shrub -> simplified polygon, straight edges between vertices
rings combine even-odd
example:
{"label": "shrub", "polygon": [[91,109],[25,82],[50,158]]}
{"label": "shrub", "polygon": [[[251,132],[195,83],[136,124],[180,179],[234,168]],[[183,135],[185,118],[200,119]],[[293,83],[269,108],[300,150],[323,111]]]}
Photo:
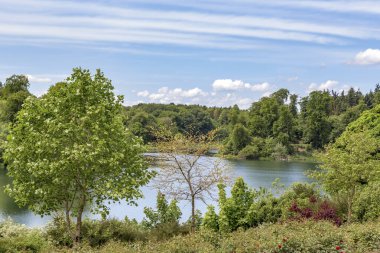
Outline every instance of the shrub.
{"label": "shrub", "polygon": [[59,215],[55,217],[54,217],[52,221],[48,223],[45,229],[45,232],[47,237],[54,246],[66,246],[70,247],[73,245],[73,241],[71,236],[67,231],[66,223],[65,219],[63,215]]}
{"label": "shrub", "polygon": [[0,223],[0,252],[10,252],[8,253],[17,252],[39,252],[48,247],[48,245],[40,230],[38,229],[32,229],[28,228],[24,225],[17,224],[9,220]]}
{"label": "shrub", "polygon": [[260,151],[258,146],[254,145],[248,145],[239,152],[239,157],[243,159],[247,159],[254,160],[259,159],[260,155]]}
{"label": "shrub", "polygon": [[279,160],[283,160],[287,159],[288,152],[287,147],[280,143],[277,143],[274,147],[271,155],[274,159]]}
{"label": "shrub", "polygon": [[354,203],[354,208],[353,206],[355,218],[360,221],[364,221],[373,220],[379,219],[380,215],[380,182],[374,182],[365,187],[360,193],[358,199]]}
{"label": "shrub", "polygon": [[139,224],[134,220],[130,221],[127,217],[124,221],[122,221],[115,219],[104,220],[100,221],[94,220],[85,220],[83,224],[83,241],[87,242],[91,247],[102,245],[110,241],[132,242],[137,241],[143,241],[147,239],[148,231],[146,230]]}
{"label": "shrub", "polygon": [[246,230],[238,230],[234,232],[226,234],[222,234],[208,230],[202,230],[192,235],[180,236],[174,237],[166,241],[150,242],[146,244],[138,243],[125,245],[121,243],[111,242],[100,249],[99,252],[129,252],[146,253],[154,252],[161,253],[165,252],[192,253],[198,252],[207,253],[216,252],[220,253],[241,252],[269,252],[273,253],[286,252],[314,253],[327,252],[348,252],[352,253],[373,252],[379,252],[380,248],[380,228],[376,222],[361,224],[356,224],[344,225],[340,227],[335,226],[329,222],[317,221],[297,222],[296,221],[280,224],[268,224]]}
{"label": "shrub", "polygon": [[293,202],[289,210],[290,211],[296,214],[293,218],[298,220],[305,219],[323,220],[330,221],[339,226],[342,224],[341,218],[338,216],[337,211],[333,206],[332,203],[326,200],[321,201],[313,196],[309,200],[309,205],[303,208],[298,206],[297,202]]}
{"label": "shrub", "polygon": [[[110,241],[132,242],[137,241],[143,241],[147,239],[148,235],[148,231],[135,221],[130,221],[127,217],[124,221],[116,220],[118,219],[100,220],[83,220],[82,241],[93,247],[102,245]],[[71,236],[67,233],[65,220],[60,215],[59,217],[54,218],[52,222],[47,225],[46,230],[46,235],[54,246],[59,247],[65,246],[66,247],[73,247],[73,242]]]}

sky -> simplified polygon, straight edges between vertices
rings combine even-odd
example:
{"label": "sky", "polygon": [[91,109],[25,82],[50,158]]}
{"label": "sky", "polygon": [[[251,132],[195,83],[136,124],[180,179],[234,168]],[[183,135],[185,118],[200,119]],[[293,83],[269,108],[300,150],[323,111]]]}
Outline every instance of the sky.
{"label": "sky", "polygon": [[125,106],[145,102],[154,103],[169,103],[200,104],[210,106],[230,106],[237,104],[241,108],[248,108],[252,103],[280,88],[286,88],[302,97],[314,90],[332,89],[340,91],[353,87],[367,93],[380,79],[380,1],[332,0],[121,0],[103,1],[25,0],[0,0],[0,80],[4,82],[11,74],[24,74],[29,77],[31,92],[38,96],[44,94],[49,86],[68,77],[74,67],[82,67],[94,71],[99,68],[112,80],[116,94],[125,95]]}

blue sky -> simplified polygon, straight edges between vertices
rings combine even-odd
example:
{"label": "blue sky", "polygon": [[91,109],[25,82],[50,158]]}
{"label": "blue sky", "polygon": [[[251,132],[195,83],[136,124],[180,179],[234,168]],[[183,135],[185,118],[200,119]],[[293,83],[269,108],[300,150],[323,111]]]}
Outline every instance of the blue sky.
{"label": "blue sky", "polygon": [[0,81],[13,74],[25,74],[29,76],[32,93],[42,95],[50,85],[67,77],[73,68],[78,66],[92,70],[100,67],[113,82],[116,93],[125,95],[125,105],[143,102],[202,104],[212,106],[228,106],[236,104],[245,109],[254,101],[280,88],[287,88],[292,92],[305,97],[311,90],[326,89],[344,90],[352,86],[366,92],[373,88],[380,80],[380,1],[305,0],[149,0],[78,1],[0,0]]}

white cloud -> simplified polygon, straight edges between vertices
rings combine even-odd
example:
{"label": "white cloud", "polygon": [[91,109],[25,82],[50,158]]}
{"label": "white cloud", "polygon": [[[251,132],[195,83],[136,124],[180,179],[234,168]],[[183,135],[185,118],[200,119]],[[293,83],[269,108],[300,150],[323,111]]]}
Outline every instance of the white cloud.
{"label": "white cloud", "polygon": [[34,83],[52,83],[53,80],[51,78],[47,77],[32,75],[28,74],[26,75],[29,81],[29,82]]}
{"label": "white cloud", "polygon": [[214,81],[212,85],[213,89],[218,90],[236,90],[244,88],[244,86],[245,86],[243,82],[239,80],[223,79],[218,79]]}
{"label": "white cloud", "polygon": [[224,79],[218,79],[213,82],[212,86],[214,90],[219,91],[234,91],[238,90],[247,89],[254,91],[265,91],[269,89],[270,85],[269,83],[265,82],[257,84],[254,84],[246,83],[240,80]]}
{"label": "white cloud", "polygon": [[361,65],[365,65],[380,64],[380,49],[372,49],[370,48],[366,50],[359,52],[355,57],[353,63],[356,64]]}
{"label": "white cloud", "polygon": [[141,91],[137,93],[137,96],[141,97],[145,97],[149,96],[149,92],[146,90],[142,91]]}
{"label": "white cloud", "polygon": [[253,91],[265,91],[269,89],[270,85],[269,83],[265,82],[260,84],[248,85],[247,89],[248,88],[251,89]]}
{"label": "white cloud", "polygon": [[186,100],[190,99],[192,103],[193,102],[196,102],[201,100],[199,99],[208,95],[208,93],[197,87],[195,88],[187,89],[177,88],[171,89],[167,87],[162,87],[157,90],[157,92],[150,92],[146,90],[138,92],[136,96],[148,98],[151,102],[166,103],[182,103],[189,102]]}
{"label": "white cloud", "polygon": [[323,91],[324,90],[330,90],[336,88],[338,86],[339,82],[334,80],[327,80],[327,81],[320,84],[319,85],[315,83],[311,83],[308,88],[309,92],[319,90]]}

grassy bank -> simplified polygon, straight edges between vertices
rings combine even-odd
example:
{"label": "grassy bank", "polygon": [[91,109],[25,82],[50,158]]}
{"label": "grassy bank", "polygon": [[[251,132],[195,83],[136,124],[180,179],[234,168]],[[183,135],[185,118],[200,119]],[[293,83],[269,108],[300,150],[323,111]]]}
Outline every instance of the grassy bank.
{"label": "grassy bank", "polygon": [[[90,237],[86,238],[81,246],[74,249],[57,244],[54,237],[48,233],[46,228],[42,229],[29,229],[20,225],[7,222],[0,224],[0,252],[129,252],[147,253],[154,252],[184,252],[218,252],[222,253],[239,252],[324,252],[349,252],[353,253],[374,252],[380,252],[380,222],[370,222],[359,224],[348,224],[338,227],[328,222],[309,222],[289,222],[281,224],[268,224],[246,230],[240,230],[226,234],[221,234],[205,230],[198,231],[194,234],[177,235],[168,239],[160,239],[147,235],[148,231],[137,231],[132,227],[124,227],[125,230],[129,230],[129,237],[119,237],[113,236],[112,240],[106,240],[99,246],[90,245],[92,240],[104,238],[113,233],[121,235],[128,232],[121,229],[113,231],[106,229],[100,229]],[[138,238],[133,236],[138,234]]]}

